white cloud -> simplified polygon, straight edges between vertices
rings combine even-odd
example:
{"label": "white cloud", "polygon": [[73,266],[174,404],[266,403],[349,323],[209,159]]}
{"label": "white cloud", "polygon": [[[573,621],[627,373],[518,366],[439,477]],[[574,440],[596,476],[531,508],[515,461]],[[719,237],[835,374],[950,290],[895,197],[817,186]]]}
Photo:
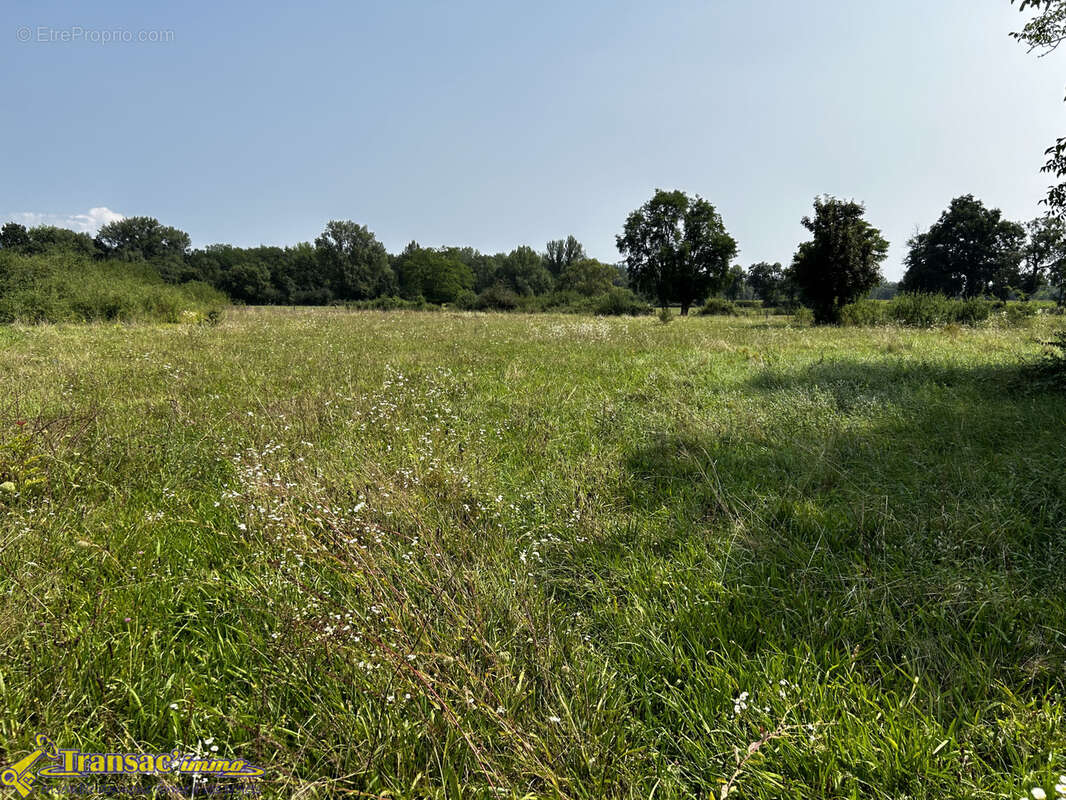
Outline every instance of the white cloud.
{"label": "white cloud", "polygon": [[21,212],[7,215],[7,221],[14,221],[29,227],[44,225],[48,225],[70,229],[79,232],[94,234],[104,225],[124,218],[124,215],[105,207],[93,207],[87,213],[67,215],[30,212]]}

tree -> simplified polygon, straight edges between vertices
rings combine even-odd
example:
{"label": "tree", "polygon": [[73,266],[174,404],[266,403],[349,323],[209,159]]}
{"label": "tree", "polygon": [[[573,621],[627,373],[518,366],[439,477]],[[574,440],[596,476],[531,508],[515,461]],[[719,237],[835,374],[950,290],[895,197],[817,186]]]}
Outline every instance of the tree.
{"label": "tree", "polygon": [[821,324],[839,322],[841,307],[863,296],[881,281],[880,265],[887,254],[888,244],[879,231],[862,218],[866,209],[859,203],[826,196],[814,200],[814,217],[803,217],[802,224],[812,235],[812,240],[801,244],[792,264],[791,273],[806,304],[811,307],[816,321]]}
{"label": "tree", "polygon": [[546,246],[546,254],[544,262],[546,268],[557,280],[567,268],[576,263],[587,258],[584,248],[575,236],[571,235],[564,239],[549,241]]}
{"label": "tree", "polygon": [[335,221],[329,221],[324,232],[315,239],[316,254],[325,279],[334,295],[339,298],[349,300],[364,300],[395,292],[396,282],[385,248],[368,228],[351,221]]}
{"label": "tree", "polygon": [[27,230],[23,225],[13,222],[9,222],[0,227],[0,249],[6,249],[21,252],[29,245],[30,239]]}
{"label": "tree", "polygon": [[624,256],[631,280],[637,288],[656,298],[661,308],[665,308],[673,301],[679,302],[682,314],[687,314],[692,305],[725,286],[731,259],[737,254],[737,243],[726,231],[721,217],[710,203],[698,196],[691,198],[683,192],[656,190],[652,199],[628,216],[622,233],[616,237],[617,248]]}
{"label": "tree", "polygon": [[101,228],[96,238],[96,243],[103,256],[125,260],[144,260],[156,263],[183,259],[190,247],[191,241],[189,234],[176,228],[162,225],[154,217],[129,217],[109,223]]}
{"label": "tree", "polygon": [[1025,232],[1021,225],[1003,219],[1000,209],[988,209],[970,194],[955,199],[928,232],[918,234],[909,241],[910,250],[905,260],[906,270],[900,287],[905,291],[942,293],[951,296],[974,297],[989,293],[1005,299],[1011,290],[1019,288],[1022,280],[1019,270],[1023,255]]}
{"label": "tree", "polygon": [[586,296],[593,296],[606,293],[612,288],[618,275],[617,269],[611,265],[604,264],[596,259],[585,258],[571,264],[564,269],[559,279],[559,287],[564,290],[574,291]]}
{"label": "tree", "polygon": [[783,286],[785,279],[783,268],[780,263],[759,262],[750,266],[747,272],[747,283],[752,289],[756,297],[767,306],[775,306],[779,304],[782,298]]}
{"label": "tree", "polygon": [[[1066,221],[1061,217],[1046,216],[1035,219],[1028,224],[1029,242],[1025,251],[1025,258],[1031,283],[1046,280],[1057,292],[1057,298],[1060,305],[1066,304]],[[1027,289],[1031,293],[1036,289]]]}
{"label": "tree", "polygon": [[520,246],[506,256],[497,271],[497,277],[509,288],[521,295],[533,295],[546,293],[552,289],[553,283],[552,276],[545,267],[543,258],[529,246]]}
{"label": "tree", "polygon": [[[1037,14],[1028,20],[1022,30],[1011,34],[1017,40],[1028,46],[1030,52],[1036,50],[1045,55],[1055,50],[1066,38],[1066,0],[1011,0],[1012,6],[1017,1],[1021,12],[1033,11]],[[1066,172],[1066,137],[1061,137],[1044,153],[1049,158],[1041,171],[1057,178],[1060,182],[1049,187],[1047,196],[1043,202],[1049,209],[1049,213],[1056,216],[1066,216]]]}
{"label": "tree", "polygon": [[429,302],[438,304],[455,302],[461,293],[471,291],[475,280],[472,270],[460,260],[450,257],[444,252],[423,248],[412,242],[396,260],[396,268],[402,295],[409,300],[422,297]]}
{"label": "tree", "polygon": [[495,284],[497,280],[497,273],[506,256],[502,254],[491,255],[482,253],[471,247],[446,247],[440,251],[449,258],[460,261],[468,266],[473,272],[475,279],[474,291],[480,292]]}
{"label": "tree", "polygon": [[744,269],[738,264],[734,264],[727,272],[721,290],[723,296],[730,301],[749,299],[750,295],[750,286],[748,286]]}

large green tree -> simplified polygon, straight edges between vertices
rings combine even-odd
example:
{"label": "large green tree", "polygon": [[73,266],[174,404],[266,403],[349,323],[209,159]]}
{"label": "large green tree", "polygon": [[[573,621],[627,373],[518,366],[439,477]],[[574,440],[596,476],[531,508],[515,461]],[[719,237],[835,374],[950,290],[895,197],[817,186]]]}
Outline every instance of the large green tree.
{"label": "large green tree", "polygon": [[362,300],[396,292],[396,282],[386,249],[367,227],[354,222],[333,220],[328,223],[324,231],[315,239],[315,247],[320,266],[334,296],[347,300]]}
{"label": "large green tree", "polygon": [[102,227],[96,237],[96,243],[103,256],[128,260],[144,260],[157,263],[183,259],[190,247],[191,241],[189,234],[174,227],[162,225],[157,219],[145,216],[136,216],[114,221]]}
{"label": "large green tree", "polygon": [[421,247],[413,241],[396,260],[395,265],[402,296],[409,299],[423,298],[431,303],[454,303],[461,293],[473,290],[475,279],[472,269],[462,261],[443,252]]}
{"label": "large green tree", "polygon": [[97,248],[89,234],[58,227],[46,225],[32,227],[28,229],[19,223],[8,222],[0,230],[0,248],[28,255],[62,252],[92,257],[96,254]]}
{"label": "large green tree", "polygon": [[[1060,305],[1066,303],[1066,218],[1055,216],[1045,216],[1033,220],[1027,226],[1029,239],[1025,252],[1025,258],[1030,285],[1038,287],[1043,280],[1057,291],[1057,298]],[[1036,288],[1026,288],[1031,294]]]}
{"label": "large green tree", "polygon": [[692,305],[723,287],[727,278],[731,259],[737,254],[737,243],[726,230],[721,217],[711,204],[699,196],[691,197],[681,191],[656,190],[653,198],[628,216],[622,233],[616,237],[617,247],[624,257],[631,280],[638,289],[655,298],[663,309],[675,301],[681,305],[681,314],[687,314]]}
{"label": "large green tree", "polygon": [[865,207],[860,203],[826,196],[814,199],[814,217],[803,217],[802,224],[812,235],[812,239],[801,244],[793,262],[790,272],[806,304],[812,308],[816,322],[824,324],[839,322],[841,307],[862,297],[881,282],[880,265],[886,256],[889,245],[880,232],[864,219]]}
{"label": "large green tree", "polygon": [[574,236],[570,235],[565,240],[561,239],[549,241],[546,246],[546,254],[544,260],[545,266],[554,278],[558,279],[568,267],[582,260],[587,258],[584,248]]}
{"label": "large green tree", "polygon": [[521,295],[536,295],[551,291],[553,284],[552,276],[545,266],[543,257],[530,247],[523,245],[512,251],[503,259],[496,272],[496,278],[508,288]]}
{"label": "large green tree", "polygon": [[750,266],[747,271],[747,282],[758,299],[768,306],[778,305],[781,301],[785,279],[784,271],[780,263],[759,262]]}
{"label": "large green tree", "polygon": [[966,195],[954,199],[938,220],[927,232],[916,235],[909,242],[910,249],[905,261],[907,268],[900,286],[904,291],[941,293],[951,296],[974,297],[988,293],[1005,299],[1011,290],[1020,288],[1023,281],[1019,269],[1024,253],[1025,231],[1020,224],[1003,219],[1000,209],[990,209],[972,195]]}

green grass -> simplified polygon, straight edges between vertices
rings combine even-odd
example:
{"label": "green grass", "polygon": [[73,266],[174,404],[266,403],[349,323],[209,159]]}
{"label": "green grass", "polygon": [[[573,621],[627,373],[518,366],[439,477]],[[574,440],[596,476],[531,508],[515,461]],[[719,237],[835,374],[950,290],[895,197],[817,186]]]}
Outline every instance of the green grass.
{"label": "green grass", "polygon": [[269,797],[718,798],[728,781],[737,798],[1014,798],[1066,771],[1066,478],[1066,396],[1026,388],[1019,365],[1034,360],[1060,320],[1041,316],[1028,327],[931,330],[790,327],[785,318],[600,318],[322,311],[238,310],[217,327],[152,325],[0,327],[0,468],[25,490],[0,497],[0,732],[6,763],[30,751],[32,734],[46,731],[62,748],[167,750],[213,736],[221,753],[266,766]]}

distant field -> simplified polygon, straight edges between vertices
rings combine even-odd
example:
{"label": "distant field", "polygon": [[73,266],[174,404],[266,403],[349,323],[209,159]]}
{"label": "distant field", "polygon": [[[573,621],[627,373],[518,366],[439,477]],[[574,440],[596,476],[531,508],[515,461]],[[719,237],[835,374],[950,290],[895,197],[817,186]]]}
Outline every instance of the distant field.
{"label": "distant field", "polygon": [[1014,798],[1066,771],[1066,396],[1025,390],[1018,370],[1062,318],[1038,317],[1025,327],[928,330],[792,327],[782,318],[597,319],[584,317],[250,309],[230,312],[220,325],[0,327],[0,464],[20,491],[0,496],[0,764],[29,753],[35,732],[84,750],[207,748],[265,767],[264,795],[275,797],[417,797],[718,798],[726,785],[742,798]]}

